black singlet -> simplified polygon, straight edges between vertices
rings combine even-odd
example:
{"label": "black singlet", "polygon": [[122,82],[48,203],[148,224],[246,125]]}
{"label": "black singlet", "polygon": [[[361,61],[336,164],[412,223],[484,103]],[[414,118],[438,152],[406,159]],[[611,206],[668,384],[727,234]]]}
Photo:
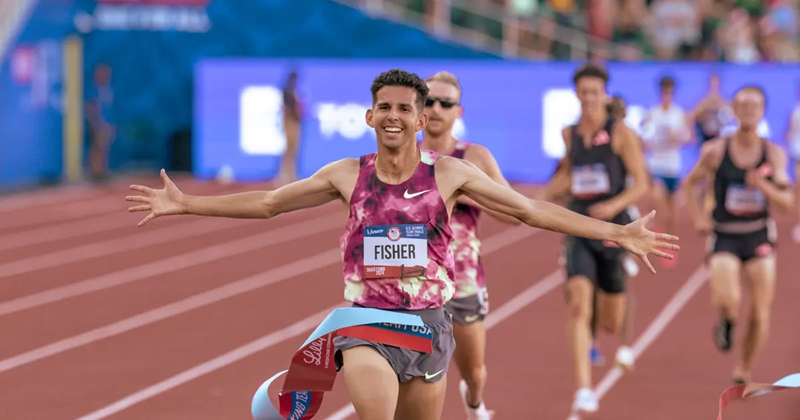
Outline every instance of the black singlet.
{"label": "black singlet", "polygon": [[[712,212],[713,222],[720,223],[752,221],[769,218],[769,209],[768,202],[765,196],[758,188],[746,185],[745,178],[747,170],[736,167],[730,155],[730,147],[731,137],[725,139],[725,153],[715,174],[714,181],[714,189],[715,207]],[[762,138],[761,157],[754,167],[758,168],[767,162],[767,141]],[[766,178],[771,181],[771,175]]]}
{"label": "black singlet", "polygon": [[[586,215],[589,206],[599,202],[605,201],[618,195],[625,190],[627,173],[624,163],[619,155],[613,150],[612,139],[615,119],[608,119],[603,129],[596,133],[591,146],[586,148],[578,129],[578,124],[571,126],[571,136],[569,153],[567,157],[570,164],[572,181],[571,186],[571,198],[569,208],[576,212]],[[631,222],[627,211],[622,211],[614,217],[611,221],[618,224],[625,224]]]}

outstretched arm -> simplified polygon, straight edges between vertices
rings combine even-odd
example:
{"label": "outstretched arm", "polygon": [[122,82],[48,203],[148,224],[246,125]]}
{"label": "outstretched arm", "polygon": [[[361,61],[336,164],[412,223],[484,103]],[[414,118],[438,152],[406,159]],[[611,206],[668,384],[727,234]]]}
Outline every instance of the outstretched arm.
{"label": "outstretched arm", "polygon": [[591,239],[612,241],[641,258],[651,272],[656,273],[647,259],[647,254],[652,254],[668,259],[672,256],[656,248],[679,249],[677,245],[663,241],[677,241],[678,238],[671,235],[654,233],[645,229],[645,223],[652,219],[654,212],[627,226],[622,226],[594,219],[571,211],[554,204],[530,199],[509,188],[500,188],[485,174],[476,168],[456,159],[443,160],[449,174],[453,176],[460,192],[473,199],[483,206],[516,218],[530,226],[575,236]]}
{"label": "outstretched arm", "polygon": [[[494,157],[488,149],[479,145],[473,145],[469,150],[471,160],[476,161],[475,165],[486,174],[491,179],[498,184],[510,188],[512,187],[504,177]],[[521,223],[518,219],[486,208],[480,205],[468,197],[462,195],[458,198],[458,202],[474,206],[480,208],[485,211],[494,218],[506,224],[517,225]],[[471,164],[472,162],[464,160]]]}
{"label": "outstretched arm", "polygon": [[152,212],[137,225],[142,226],[155,218],[160,216],[189,214],[196,215],[235,218],[271,218],[283,213],[322,205],[341,197],[333,181],[337,171],[344,169],[345,161],[338,161],[327,165],[309,178],[294,182],[272,191],[254,191],[221,196],[191,196],[183,194],[167,176],[162,168],[161,175],[164,182],[164,188],[159,190],[133,184],[130,188],[143,194],[125,197],[127,201],[144,203],[128,209],[132,212],[143,211]]}

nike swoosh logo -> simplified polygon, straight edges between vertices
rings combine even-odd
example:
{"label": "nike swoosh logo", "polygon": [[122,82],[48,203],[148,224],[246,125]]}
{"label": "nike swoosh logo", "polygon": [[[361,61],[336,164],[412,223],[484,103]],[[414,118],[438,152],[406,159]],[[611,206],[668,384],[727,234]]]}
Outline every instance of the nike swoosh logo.
{"label": "nike swoosh logo", "polygon": [[409,199],[410,199],[423,194],[432,190],[429,190],[431,189],[427,190],[426,190],[414,193],[409,193],[409,191],[407,189],[404,193],[404,198]]}
{"label": "nike swoosh logo", "polygon": [[465,318],[464,318],[466,322],[471,322],[477,320],[479,317],[479,315],[467,315],[469,316],[465,316]]}
{"label": "nike swoosh logo", "polygon": [[425,373],[425,379],[427,379],[429,380],[437,376],[441,373],[442,373],[444,369],[441,370],[433,374]]}

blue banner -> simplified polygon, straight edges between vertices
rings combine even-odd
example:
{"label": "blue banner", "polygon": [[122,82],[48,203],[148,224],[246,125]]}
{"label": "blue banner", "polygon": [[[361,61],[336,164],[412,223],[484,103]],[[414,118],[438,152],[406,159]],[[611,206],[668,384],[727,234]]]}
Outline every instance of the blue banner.
{"label": "blue banner", "polygon": [[62,172],[62,116],[63,40],[72,30],[69,18],[73,7],[74,0],[41,0],[30,5],[31,9],[22,16],[21,26],[0,65],[0,190],[18,189],[58,181]]}
{"label": "blue banner", "polygon": [[[279,158],[286,146],[282,125],[282,87],[289,70],[299,72],[299,92],[305,113],[301,129],[300,160],[298,167],[301,176],[309,176],[329,162],[346,157],[355,157],[376,151],[375,134],[365,123],[365,111],[372,105],[369,89],[373,78],[385,70],[399,67],[426,77],[445,69],[459,77],[463,90],[464,117],[454,129],[458,138],[485,145],[494,153],[505,175],[514,182],[540,183],[548,178],[564,149],[560,130],[577,119],[580,105],[574,95],[571,77],[577,63],[544,63],[481,61],[247,60],[209,60],[198,63],[195,74],[194,172],[200,178],[213,177],[224,165],[232,168],[238,180],[270,179],[276,174]],[[783,145],[791,113],[798,100],[799,71],[796,65],[758,65],[614,63],[608,65],[611,76],[608,93],[623,95],[629,104],[627,124],[638,129],[646,110],[659,102],[658,79],[667,74],[676,80],[675,101],[687,111],[692,110],[707,92],[710,76],[715,73],[720,76],[722,94],[729,100],[735,90],[747,84],[757,84],[766,91],[768,102],[763,128],[775,143]],[[684,147],[684,175],[697,157],[697,145]]]}

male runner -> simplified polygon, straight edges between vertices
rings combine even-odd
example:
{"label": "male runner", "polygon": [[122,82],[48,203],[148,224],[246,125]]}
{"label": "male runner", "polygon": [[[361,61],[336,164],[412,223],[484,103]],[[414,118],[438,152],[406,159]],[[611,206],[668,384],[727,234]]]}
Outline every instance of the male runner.
{"label": "male runner", "polygon": [[[617,351],[615,358],[615,365],[624,370],[632,370],[634,362],[634,356],[631,347],[634,338],[633,323],[634,297],[628,284],[625,314],[621,334],[621,344]],[[593,300],[591,332],[592,342],[590,353],[590,359],[593,365],[600,366],[604,365],[605,360],[598,346],[598,336],[597,297],[598,293],[596,289]],[[627,116],[627,105],[625,99],[619,95],[613,95],[606,108],[610,118],[624,122]],[[638,273],[638,266],[631,256],[627,256],[624,263],[628,276],[635,277]],[[627,208],[632,221],[642,217],[635,202]],[[629,173],[626,185],[632,186],[635,181]]]}
{"label": "male runner", "polygon": [[357,415],[361,420],[384,420],[395,419],[438,420],[442,415],[446,386],[445,378],[454,347],[451,316],[443,308],[455,291],[452,246],[453,233],[447,220],[459,196],[465,195],[488,209],[514,217],[530,226],[616,244],[638,256],[652,273],[656,273],[647,256],[671,257],[660,249],[679,249],[676,236],[651,232],[645,227],[655,213],[624,226],[593,219],[548,203],[529,199],[510,188],[499,185],[469,162],[418,149],[415,134],[427,126],[428,116],[422,111],[429,91],[425,83],[416,75],[400,70],[391,70],[378,76],[371,86],[373,107],[366,112],[366,123],[376,131],[378,152],[358,158],[347,158],[330,163],[308,178],[291,183],[273,191],[256,191],[220,196],[185,196],[162,170],[163,189],[158,190],[136,185],[130,187],[143,195],[128,196],[125,200],[142,203],[128,210],[150,212],[138,225],[144,225],[159,216],[187,214],[241,218],[272,218],[284,213],[319,206],[338,199],[347,207],[349,216],[340,244],[343,256],[344,298],[355,306],[410,313],[421,317],[432,337],[432,354],[338,335],[334,341],[337,366],[344,367],[344,380]]}
{"label": "male runner", "polygon": [[[652,196],[657,210],[661,213],[663,222],[662,228],[672,232],[675,228],[676,213],[673,197],[679,185],[682,166],[681,147],[691,140],[691,134],[687,126],[686,115],[681,107],[674,102],[675,81],[670,77],[662,77],[659,82],[661,98],[661,102],[649,110],[643,122],[642,137],[648,150],[648,159],[649,171],[652,178],[656,182],[652,191]],[[669,264],[674,261],[664,261]]]}
{"label": "male runner", "polygon": [[[609,118],[606,107],[606,89],[608,74],[602,67],[590,63],[580,67],[573,76],[577,96],[581,104],[581,115],[578,123],[562,130],[566,148],[566,157],[562,169],[546,188],[544,196],[554,196],[553,190],[566,184],[570,185],[570,209],[597,219],[610,221],[615,224],[623,225],[632,220],[627,209],[646,193],[648,178],[639,139],[624,122]],[[599,325],[612,334],[619,333],[623,323],[626,305],[626,272],[624,267],[625,251],[611,243],[566,235],[565,242],[567,280],[566,287],[569,306],[568,331],[575,369],[577,390],[572,408],[574,413],[598,411],[599,404],[591,385],[591,366],[588,357],[591,341],[592,303],[597,290],[597,316]],[[632,174],[633,182],[626,187],[628,174]]]}
{"label": "male runner", "polygon": [[[622,331],[622,344],[616,353],[616,364],[625,371],[633,368],[633,353],[629,346],[633,340],[633,324],[632,320],[633,312],[633,297],[630,293],[626,301],[626,308]],[[597,293],[595,289],[592,303],[590,360],[593,365],[600,366],[605,365],[605,359],[598,345]],[[561,177],[559,186],[552,185],[547,190],[556,196],[549,196],[542,194],[537,198],[553,202],[560,202],[569,200],[570,187],[568,177]],[[625,99],[618,95],[614,95],[609,101],[606,107],[606,111],[610,117],[618,121],[624,121],[627,115]],[[638,274],[638,267],[633,259],[629,255],[625,260],[625,267],[629,276],[634,277]],[[628,209],[631,219],[635,220],[641,217],[637,206],[633,203]],[[558,173],[565,164],[566,157],[559,160],[551,179]],[[563,266],[567,265],[563,247],[559,253],[559,263]],[[633,185],[633,180],[629,174],[627,185]]]}
{"label": "male runner", "polygon": [[[455,293],[446,308],[453,316],[453,331],[456,343],[453,358],[462,378],[460,389],[463,403],[469,420],[489,420],[492,415],[483,402],[483,395],[487,374],[484,357],[486,335],[484,320],[489,308],[489,297],[484,278],[484,269],[480,257],[480,241],[477,236],[478,219],[483,208],[462,195],[452,210],[450,225],[454,233],[453,249],[455,258]],[[494,181],[507,187],[511,187],[503,176],[492,154],[486,147],[457,140],[452,135],[452,129],[455,122],[462,114],[460,82],[452,73],[440,72],[425,80],[429,89],[425,110],[429,118],[420,148],[469,161],[484,172]],[[510,224],[520,224],[518,219],[490,211],[497,219]]]}
{"label": "male runner", "polygon": [[[752,295],[752,305],[742,353],[733,371],[733,380],[738,383],[747,382],[758,352],[766,341],[775,286],[776,272],[774,248],[776,240],[775,224],[770,215],[772,207],[789,212],[793,205],[793,193],[789,185],[787,171],[787,158],[782,149],[757,134],[757,125],[763,115],[766,98],[762,90],[756,87],[744,87],[737,92],[733,101],[734,114],[739,121],[739,128],[731,137],[713,139],[703,146],[700,158],[685,180],[687,202],[695,223],[696,230],[704,235],[710,234],[708,264],[711,277],[712,302],[719,311],[720,319],[714,329],[714,341],[720,351],[726,352],[731,349],[734,330],[741,300],[740,271],[744,269]],[[702,206],[697,193],[706,191],[698,186],[706,179],[713,183],[715,206],[710,214]]]}

